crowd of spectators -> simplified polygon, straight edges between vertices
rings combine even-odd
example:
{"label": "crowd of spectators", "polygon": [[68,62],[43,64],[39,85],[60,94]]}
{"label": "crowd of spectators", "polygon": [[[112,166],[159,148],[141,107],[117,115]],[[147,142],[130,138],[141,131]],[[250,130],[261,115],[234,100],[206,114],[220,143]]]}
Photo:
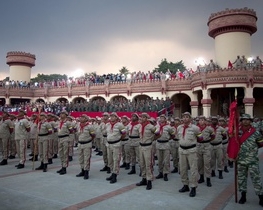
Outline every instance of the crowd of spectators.
{"label": "crowd of spectators", "polygon": [[0,106],[0,111],[16,112],[20,109],[24,109],[28,111],[38,112],[41,106],[41,111],[49,112],[53,113],[57,115],[63,110],[70,112],[157,112],[163,109],[167,109],[167,108],[171,107],[172,103],[171,99],[168,97],[164,99],[158,99],[160,98],[154,99],[150,98],[133,100],[133,101],[127,99],[123,97],[121,97],[108,102],[103,99],[98,99],[90,101],[70,102],[70,103],[63,101],[59,101],[51,103],[38,102],[28,103],[23,103],[12,105],[8,105]]}

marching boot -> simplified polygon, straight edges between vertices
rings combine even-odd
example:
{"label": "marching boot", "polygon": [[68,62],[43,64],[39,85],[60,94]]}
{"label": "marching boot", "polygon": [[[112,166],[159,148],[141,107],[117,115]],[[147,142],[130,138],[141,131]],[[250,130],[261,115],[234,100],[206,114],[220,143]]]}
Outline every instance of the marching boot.
{"label": "marching boot", "polygon": [[101,150],[99,153],[99,156],[102,156],[103,154],[103,152]]}
{"label": "marching boot", "polygon": [[56,171],[56,173],[60,173],[61,172],[63,168],[59,169],[61,170]]}
{"label": "marching boot", "polygon": [[136,174],[135,166],[132,166],[132,168],[130,172],[129,171],[128,175],[135,174]]}
{"label": "marching boot", "polygon": [[233,168],[233,161],[228,160],[228,164],[230,168]]}
{"label": "marching boot", "polygon": [[110,174],[111,172],[111,168],[109,167],[107,167],[107,173]]}
{"label": "marching boot", "polygon": [[84,173],[84,168],[83,170],[82,168],[80,173],[76,175],[76,177],[80,177],[84,176],[85,172]]}
{"label": "marching boot", "polygon": [[54,159],[58,158],[57,154],[54,154],[52,158]]}
{"label": "marching boot", "polygon": [[210,178],[206,178],[207,187],[212,187],[212,184],[211,183]]}
{"label": "marching boot", "polygon": [[43,172],[47,172],[47,165],[49,164],[44,164],[43,171]]}
{"label": "marching boot", "polygon": [[246,192],[241,192],[241,197],[239,201],[239,204],[244,204],[246,201]]}
{"label": "marching boot", "polygon": [[228,166],[224,166],[224,172],[229,173],[229,171],[227,167]]}
{"label": "marching boot", "polygon": [[84,172],[84,177],[85,181],[87,179],[89,179],[89,172],[90,171],[86,170]]}
{"label": "marching boot", "polygon": [[67,172],[65,167],[62,167],[62,171],[58,174],[63,175],[67,173]]}
{"label": "marching boot", "polygon": [[219,179],[223,179],[223,174],[222,176],[223,171],[221,170],[219,170]]}
{"label": "marching boot", "polygon": [[17,169],[20,169],[24,168],[24,164],[20,164],[20,162],[17,166]]}
{"label": "marching boot", "polygon": [[53,164],[52,158],[49,158],[48,160],[48,164]]}
{"label": "marching boot", "polygon": [[7,164],[7,159],[3,159],[0,163],[0,165],[7,165],[8,163]]}
{"label": "marching boot", "polygon": [[13,155],[11,155],[7,158],[10,159],[15,159],[15,156]]}
{"label": "marching boot", "polygon": [[146,178],[144,178],[138,183],[136,183],[136,186],[140,186],[147,185],[147,182]]}
{"label": "marching boot", "polygon": [[195,197],[196,195],[196,187],[192,187],[190,192],[189,195],[191,197]]}
{"label": "marching boot", "polygon": [[146,190],[151,190],[152,188],[152,181],[149,181],[148,179],[147,183]]}
{"label": "marching boot", "polygon": [[102,169],[99,170],[101,171],[107,171],[108,169],[109,168],[105,165]]}
{"label": "marching boot", "polygon": [[34,155],[28,160],[33,161],[38,161],[38,155],[35,155],[34,157]]}
{"label": "marching boot", "polygon": [[212,170],[211,175],[213,177],[217,176],[216,175],[214,170]]}
{"label": "marching boot", "polygon": [[34,170],[40,170],[44,169],[44,164],[45,163],[41,162],[41,165]]}
{"label": "marching boot", "polygon": [[259,199],[261,199],[259,201],[259,205],[263,206],[263,195],[259,195]]}
{"label": "marching boot", "polygon": [[113,174],[111,174],[111,176],[106,178],[107,181],[111,181],[113,177]]}
{"label": "marching boot", "polygon": [[30,153],[29,156],[34,156],[34,153]]}
{"label": "marching boot", "polygon": [[168,177],[167,174],[164,174],[164,175],[163,179],[164,177],[164,181],[168,181]]}
{"label": "marching boot", "polygon": [[156,179],[164,178],[163,177],[163,173],[161,171],[156,177]]}
{"label": "marching boot", "polygon": [[199,184],[204,182],[204,175],[202,174],[200,174],[200,179],[198,181]]}
{"label": "marching boot", "polygon": [[184,185],[179,191],[181,193],[187,192],[190,191],[189,186],[188,185]]}
{"label": "marching boot", "polygon": [[113,174],[111,181],[110,179],[110,184],[116,183],[117,181],[117,174],[113,173],[112,176]]}
{"label": "marching boot", "polygon": [[130,163],[126,163],[126,165],[125,170],[129,170],[130,168]]}
{"label": "marching boot", "polygon": [[178,168],[176,167],[170,172],[173,173],[177,173],[178,172]]}
{"label": "marching boot", "polygon": [[126,166],[126,162],[122,162],[124,163],[119,167],[121,168],[125,168]]}
{"label": "marching boot", "polygon": [[69,162],[73,161],[73,157],[72,156],[68,156],[68,160]]}

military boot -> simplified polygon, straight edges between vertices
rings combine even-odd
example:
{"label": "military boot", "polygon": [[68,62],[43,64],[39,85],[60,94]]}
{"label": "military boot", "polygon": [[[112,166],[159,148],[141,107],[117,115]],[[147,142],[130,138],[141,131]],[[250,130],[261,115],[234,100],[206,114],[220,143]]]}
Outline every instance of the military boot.
{"label": "military boot", "polygon": [[152,181],[149,181],[148,179],[147,183],[146,190],[151,190],[152,188]]}
{"label": "military boot", "polygon": [[80,173],[76,175],[76,177],[80,177],[84,176],[84,168],[83,170],[82,168]]}
{"label": "military boot", "polygon": [[206,181],[207,187],[212,187],[212,185],[210,179],[211,178],[206,178]]}
{"label": "military boot", "polygon": [[140,182],[136,184],[136,186],[140,186],[147,185],[147,181],[146,178],[143,178]]}
{"label": "military boot", "polygon": [[211,175],[213,177],[217,176],[216,175],[214,170],[212,170]]}
{"label": "military boot", "polygon": [[191,197],[195,197],[196,195],[196,188],[194,187],[192,187],[190,192],[189,195]]}
{"label": "military boot", "polygon": [[7,164],[7,159],[3,159],[0,163],[0,165],[7,165],[8,163]]}
{"label": "military boot", "polygon": [[108,169],[109,168],[105,165],[102,169],[99,170],[101,171],[107,171]]}
{"label": "military boot", "polygon": [[223,172],[222,170],[219,170],[219,179],[223,179],[223,174],[222,176]]}
{"label": "military boot", "polygon": [[200,179],[199,177],[198,183],[203,183],[204,181],[204,175],[202,174],[200,174]]}
{"label": "military boot", "polygon": [[241,197],[239,201],[239,204],[244,204],[246,201],[246,192],[241,192]]}
{"label": "military boot", "polygon": [[89,179],[89,172],[90,171],[86,170],[84,172],[84,177],[85,181],[87,179]]}
{"label": "military boot", "polygon": [[126,162],[122,162],[124,163],[119,167],[121,168],[125,168],[126,166]]}
{"label": "military boot", "polygon": [[128,175],[135,174],[136,174],[135,166],[132,166],[132,168],[130,172],[129,171]]}
{"label": "military boot", "polygon": [[73,161],[73,157],[72,156],[68,156],[68,160],[69,162]]}
{"label": "military boot", "polygon": [[41,162],[41,165],[34,170],[40,170],[44,169],[44,164],[45,163]]}
{"label": "military boot", "polygon": [[163,173],[161,172],[154,178],[158,179],[163,178]]}
{"label": "military boot", "polygon": [[33,161],[38,161],[38,155],[34,155],[36,156],[32,155],[34,156],[28,160]]}
{"label": "military boot", "polygon": [[110,180],[110,184],[116,183],[117,181],[117,174],[113,173],[112,175],[113,175],[112,179]]}
{"label": "military boot", "polygon": [[48,164],[53,164],[52,158],[49,158],[48,160]]}
{"label": "military boot", "polygon": [[263,206],[263,195],[259,195],[259,199],[261,199],[259,201],[259,205]]}
{"label": "military boot", "polygon": [[111,181],[113,177],[113,174],[111,174],[111,176],[106,178],[107,181]]}
{"label": "military boot", "polygon": [[168,181],[168,177],[167,174],[164,174],[164,175],[163,179],[164,177],[164,181]]}
{"label": "military boot", "polygon": [[179,191],[181,193],[187,192],[190,191],[189,186],[188,185],[184,185]]}
{"label": "military boot", "polygon": [[224,172],[229,173],[229,171],[227,167],[228,166],[224,166]]}
{"label": "military boot", "polygon": [[126,163],[125,170],[129,170],[130,168],[130,163]]}
{"label": "military boot", "polygon": [[107,173],[110,174],[111,172],[111,168],[109,167],[107,167]]}
{"label": "military boot", "polygon": [[44,164],[43,168],[43,172],[47,172],[47,164]]}
{"label": "military boot", "polygon": [[233,161],[228,160],[229,167],[232,168],[233,168]]}
{"label": "military boot", "polygon": [[173,173],[178,173],[178,168],[176,167],[170,172]]}
{"label": "military boot", "polygon": [[56,171],[56,173],[60,173],[61,172],[63,168],[59,169],[61,170]]}
{"label": "military boot", "polygon": [[66,168],[67,167],[62,167],[62,171],[58,174],[63,175],[67,173]]}
{"label": "military boot", "polygon": [[54,159],[58,158],[57,154],[54,154],[52,158]]}

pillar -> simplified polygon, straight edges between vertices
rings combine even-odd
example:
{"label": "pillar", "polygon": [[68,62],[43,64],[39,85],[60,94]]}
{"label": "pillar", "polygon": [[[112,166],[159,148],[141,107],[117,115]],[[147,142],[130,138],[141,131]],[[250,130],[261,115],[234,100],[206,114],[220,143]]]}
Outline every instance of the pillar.
{"label": "pillar", "polygon": [[255,101],[255,98],[253,98],[253,88],[252,88],[248,87],[250,88],[245,88],[244,91],[244,98],[243,100],[245,111],[246,114],[250,114],[252,117],[254,114],[253,109]]}
{"label": "pillar", "polygon": [[201,101],[202,106],[203,110],[203,114],[206,118],[207,117],[211,116],[211,105],[213,101],[212,102],[211,95],[211,90],[209,89],[204,89],[206,90],[202,90],[203,95],[203,99]]}
{"label": "pillar", "polygon": [[191,109],[191,113],[192,117],[197,117],[199,115],[198,112],[198,103],[199,105],[198,101],[191,101],[190,103]]}

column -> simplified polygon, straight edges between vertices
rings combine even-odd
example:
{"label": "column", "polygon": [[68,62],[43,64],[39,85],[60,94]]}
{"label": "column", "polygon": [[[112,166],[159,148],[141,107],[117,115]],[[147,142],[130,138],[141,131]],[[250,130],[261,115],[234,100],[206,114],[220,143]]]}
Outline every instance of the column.
{"label": "column", "polygon": [[197,117],[199,115],[198,112],[198,105],[199,105],[198,101],[191,101],[190,103],[191,109],[191,113],[192,117]]}
{"label": "column", "polygon": [[10,105],[10,98],[9,97],[7,98],[6,96],[5,101],[5,105]]}
{"label": "column", "polygon": [[243,101],[246,115],[247,114],[250,114],[253,118],[254,113],[253,110],[253,106],[255,105],[253,105],[255,102],[255,98],[253,98],[253,88],[244,88],[244,97]]}
{"label": "column", "polygon": [[204,90],[202,90],[203,98],[201,101],[202,106],[203,110],[203,114],[206,118],[207,117],[211,116],[211,105],[213,101],[212,102],[211,95],[211,91],[209,88],[208,90],[206,89]]}

